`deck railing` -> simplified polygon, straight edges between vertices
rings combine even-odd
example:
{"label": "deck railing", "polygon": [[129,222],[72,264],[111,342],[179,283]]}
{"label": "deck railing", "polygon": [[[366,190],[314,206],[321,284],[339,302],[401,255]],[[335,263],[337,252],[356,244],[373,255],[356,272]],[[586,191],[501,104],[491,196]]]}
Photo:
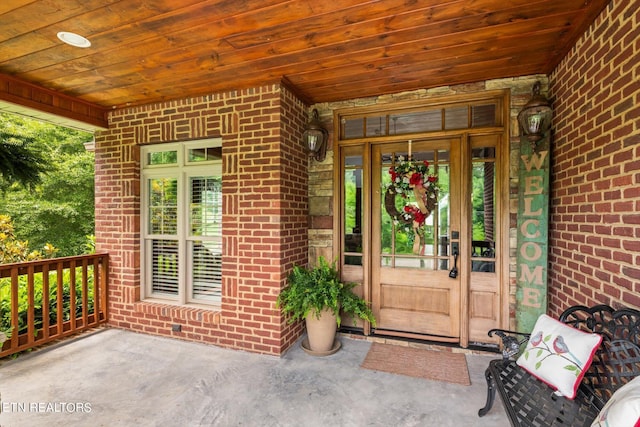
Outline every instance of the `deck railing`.
{"label": "deck railing", "polygon": [[0,331],[11,330],[10,337],[4,344],[0,344],[0,358],[19,352],[92,328],[108,320],[107,306],[108,268],[109,256],[104,253],[0,265]]}

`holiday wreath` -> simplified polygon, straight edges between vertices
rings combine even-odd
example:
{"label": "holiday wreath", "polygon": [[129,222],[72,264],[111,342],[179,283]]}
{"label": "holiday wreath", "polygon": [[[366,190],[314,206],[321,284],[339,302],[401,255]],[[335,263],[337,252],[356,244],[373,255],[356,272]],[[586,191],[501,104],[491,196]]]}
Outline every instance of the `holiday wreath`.
{"label": "holiday wreath", "polygon": [[[418,237],[424,237],[424,225],[426,220],[436,207],[439,188],[437,175],[429,173],[429,161],[414,163],[399,156],[397,164],[388,170],[391,177],[391,183],[387,185],[384,202],[386,211],[393,219],[396,225],[402,224],[403,230],[411,236]],[[405,201],[402,211],[398,211],[396,204],[396,195],[400,195]],[[410,193],[414,195],[415,202],[408,201]],[[414,253],[417,246],[419,239],[414,240]]]}

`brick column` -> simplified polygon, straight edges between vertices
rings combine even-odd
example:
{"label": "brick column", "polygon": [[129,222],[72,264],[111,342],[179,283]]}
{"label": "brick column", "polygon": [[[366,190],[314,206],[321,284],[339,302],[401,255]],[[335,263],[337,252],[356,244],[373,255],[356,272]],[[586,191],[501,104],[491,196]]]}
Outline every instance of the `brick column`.
{"label": "brick column", "polygon": [[[158,335],[166,335],[261,353],[281,354],[301,335],[301,325],[288,325],[273,305],[294,263],[306,263],[308,250],[307,227],[308,210],[306,157],[299,140],[306,120],[305,107],[285,86],[277,84],[263,87],[117,110],[110,114],[110,129],[96,134],[96,233],[98,250],[109,251],[111,259],[109,302],[111,325]],[[140,172],[139,145],[221,136],[223,143],[223,296],[220,308],[206,308],[153,303],[140,300],[141,277],[140,270]],[[171,331],[174,324],[181,325],[181,332]]]}

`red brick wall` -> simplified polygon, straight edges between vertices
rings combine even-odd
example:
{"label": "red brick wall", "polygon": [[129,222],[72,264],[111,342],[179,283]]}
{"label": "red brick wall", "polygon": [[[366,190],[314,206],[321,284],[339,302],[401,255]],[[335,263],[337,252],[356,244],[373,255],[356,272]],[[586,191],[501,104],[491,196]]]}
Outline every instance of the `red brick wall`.
{"label": "red brick wall", "polygon": [[[308,250],[307,235],[308,198],[307,193],[307,159],[299,140],[306,121],[305,106],[283,85],[270,86],[113,111],[110,115],[110,129],[96,134],[96,233],[98,250],[110,252],[111,261],[109,303],[110,325],[153,334],[170,336],[262,353],[281,354],[301,335],[301,324],[287,325],[274,304],[280,289],[285,285],[287,273],[295,263],[306,263]],[[139,145],[203,138],[223,137],[223,296],[221,306],[216,309],[188,307],[140,301],[140,170]],[[174,324],[181,325],[181,332],[171,332]]]}
{"label": "red brick wall", "polygon": [[592,305],[598,303],[640,307],[640,78],[637,58],[640,53],[640,1],[613,0],[550,76],[550,90],[554,104],[554,138],[552,182],[552,211],[550,237],[550,312],[557,315],[568,306],[576,304]]}

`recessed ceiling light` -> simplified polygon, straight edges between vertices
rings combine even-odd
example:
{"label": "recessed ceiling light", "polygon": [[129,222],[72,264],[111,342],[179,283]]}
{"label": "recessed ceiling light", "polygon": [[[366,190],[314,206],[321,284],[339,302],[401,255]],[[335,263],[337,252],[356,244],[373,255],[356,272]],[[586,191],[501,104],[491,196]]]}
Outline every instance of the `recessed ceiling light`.
{"label": "recessed ceiling light", "polygon": [[86,38],[80,35],[70,32],[58,32],[57,35],[58,38],[65,43],[75,47],[86,48],[91,47],[91,42]]}

